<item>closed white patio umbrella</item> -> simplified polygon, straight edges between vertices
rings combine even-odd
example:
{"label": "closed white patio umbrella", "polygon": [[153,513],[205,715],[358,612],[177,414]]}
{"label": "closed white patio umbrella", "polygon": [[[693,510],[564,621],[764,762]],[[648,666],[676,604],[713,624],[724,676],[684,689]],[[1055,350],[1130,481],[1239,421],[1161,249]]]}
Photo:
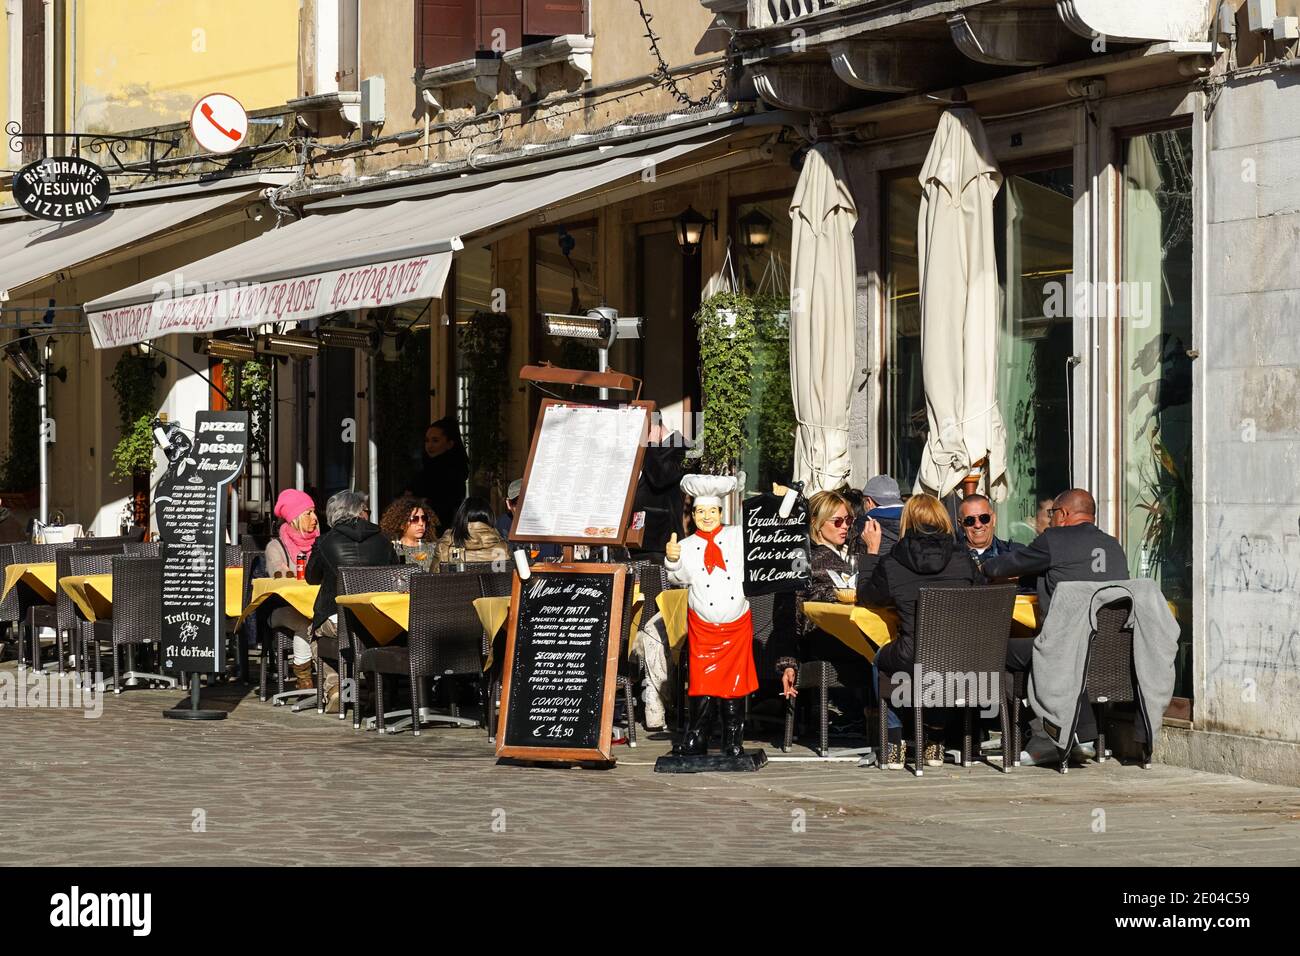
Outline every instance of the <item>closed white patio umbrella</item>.
{"label": "closed white patio umbrella", "polygon": [[795,480],[804,482],[805,495],[838,487],[848,480],[850,469],[848,429],[854,363],[855,261],[852,234],[858,214],[846,182],[841,157],[830,144],[819,144],[808,151],[789,211],[792,219],[790,341],[791,391],[797,427],[794,466]]}
{"label": "closed white patio umbrella", "polygon": [[996,501],[1007,497],[1006,432],[997,402],[997,341],[999,321],[999,292],[993,230],[993,201],[1003,181],[978,116],[970,108],[954,108],[943,113],[921,173],[922,196],[918,221],[922,362],[929,432],[914,490],[944,497],[956,489],[967,475],[985,463],[979,489]]}

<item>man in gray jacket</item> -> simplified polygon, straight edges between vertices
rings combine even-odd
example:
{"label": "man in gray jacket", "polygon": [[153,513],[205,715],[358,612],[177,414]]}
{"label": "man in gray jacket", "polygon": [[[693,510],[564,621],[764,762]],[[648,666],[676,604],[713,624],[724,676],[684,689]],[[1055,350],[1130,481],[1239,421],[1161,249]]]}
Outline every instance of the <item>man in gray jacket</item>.
{"label": "man in gray jacket", "polygon": [[[980,568],[988,579],[1038,575],[1038,621],[1046,621],[1053,591],[1059,583],[1066,581],[1116,581],[1129,579],[1127,558],[1118,540],[1096,528],[1096,500],[1084,489],[1071,489],[1058,496],[1050,513],[1052,525],[1027,546],[987,559]],[[1032,660],[1034,639],[1013,637],[1008,643],[1007,667],[1012,671],[1029,671]],[[1081,691],[1076,735],[1080,741],[1095,740],[1097,731],[1092,709]]]}

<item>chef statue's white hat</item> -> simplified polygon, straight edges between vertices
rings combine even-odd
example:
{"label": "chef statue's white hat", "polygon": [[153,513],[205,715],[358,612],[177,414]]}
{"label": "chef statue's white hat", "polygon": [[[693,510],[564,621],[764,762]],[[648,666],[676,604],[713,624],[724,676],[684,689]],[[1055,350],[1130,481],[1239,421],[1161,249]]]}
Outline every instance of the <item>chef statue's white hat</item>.
{"label": "chef statue's white hat", "polygon": [[709,506],[722,507],[722,498],[735,490],[737,486],[736,477],[693,474],[688,474],[681,479],[681,490],[692,497],[694,506]]}

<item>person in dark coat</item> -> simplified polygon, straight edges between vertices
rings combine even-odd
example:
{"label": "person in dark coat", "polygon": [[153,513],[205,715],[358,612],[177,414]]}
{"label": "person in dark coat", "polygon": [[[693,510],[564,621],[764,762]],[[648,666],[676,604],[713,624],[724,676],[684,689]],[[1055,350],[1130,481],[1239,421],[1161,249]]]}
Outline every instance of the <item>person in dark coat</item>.
{"label": "person in dark coat", "polygon": [[[1038,621],[1043,622],[1049,613],[1051,596],[1057,584],[1066,581],[1112,581],[1129,579],[1127,558],[1120,542],[1097,527],[1095,498],[1083,489],[1071,489],[1058,496],[1050,512],[1052,525],[1028,545],[981,563],[981,571],[988,579],[1037,575]],[[1032,663],[1033,638],[1011,638],[1008,643],[1007,666],[1012,671],[1028,671]],[[1080,742],[1095,740],[1097,732],[1095,716],[1087,700],[1086,688],[1081,692],[1076,734]]]}
{"label": "person in dark coat", "polygon": [[428,501],[437,516],[439,528],[446,529],[452,526],[457,509],[466,496],[466,484],[469,474],[469,463],[461,441],[457,424],[454,418],[448,416],[430,424],[425,433],[423,468],[413,479],[406,493]]}
{"label": "person in dark coat", "polygon": [[684,508],[680,485],[684,472],[685,454],[685,440],[679,432],[669,433],[663,425],[656,422],[649,429],[646,449],[635,493],[632,512],[645,512],[645,523],[642,545],[629,551],[633,559],[663,558],[666,544],[674,532],[680,538],[686,536],[683,521]]}
{"label": "person in dark coat", "polygon": [[[863,535],[868,551],[858,577],[858,604],[896,608],[898,621],[896,637],[879,651],[874,662],[880,672],[891,676],[897,673],[911,674],[915,660],[915,633],[917,606],[921,589],[927,587],[970,587],[983,580],[967,552],[957,546],[947,508],[936,498],[926,494],[912,496],[904,507],[900,522],[900,539],[888,554],[881,555],[882,532],[877,521],[869,519]],[[942,765],[942,728],[936,720],[927,729],[924,759],[929,766]],[[885,760],[888,767],[900,769],[905,760],[900,727],[889,727],[890,753]],[[936,711],[926,711],[931,718],[938,718]]]}
{"label": "person in dark coat", "polygon": [[904,507],[898,482],[888,475],[877,475],[867,481],[862,491],[865,514],[856,524],[856,534],[865,545],[866,540],[864,529],[868,520],[876,521],[881,530],[880,554],[887,554],[899,540],[901,515]]}

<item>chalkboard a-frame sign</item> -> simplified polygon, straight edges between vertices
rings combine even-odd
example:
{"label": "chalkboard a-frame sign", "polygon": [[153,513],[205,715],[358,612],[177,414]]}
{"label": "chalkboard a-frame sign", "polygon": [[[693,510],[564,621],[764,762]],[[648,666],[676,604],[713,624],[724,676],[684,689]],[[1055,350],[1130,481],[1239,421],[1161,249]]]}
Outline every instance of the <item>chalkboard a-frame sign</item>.
{"label": "chalkboard a-frame sign", "polygon": [[528,582],[514,576],[497,735],[497,756],[536,761],[579,762],[611,762],[613,713],[627,573],[624,565],[594,563],[535,567]]}

